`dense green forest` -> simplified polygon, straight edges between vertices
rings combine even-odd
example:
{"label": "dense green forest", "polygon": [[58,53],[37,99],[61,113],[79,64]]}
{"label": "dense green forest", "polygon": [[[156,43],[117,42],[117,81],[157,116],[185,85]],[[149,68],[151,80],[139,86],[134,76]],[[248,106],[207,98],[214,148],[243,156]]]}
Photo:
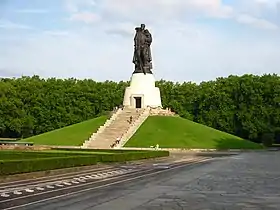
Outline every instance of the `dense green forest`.
{"label": "dense green forest", "polygon": [[[189,82],[181,83],[176,83],[162,80],[157,82],[157,86],[161,89],[162,101],[164,107],[169,107],[181,116],[214,128],[257,142],[261,142],[263,138],[268,138],[273,139],[277,142],[280,142],[280,75],[269,75],[257,76],[253,75],[231,76],[224,78],[218,78],[214,81],[203,82],[199,84]],[[78,80],[73,78],[64,80],[52,78],[48,79],[43,79],[37,76],[27,77],[9,79],[5,78],[0,79],[0,137],[9,137],[14,138],[27,137],[45,132],[89,119],[101,115],[105,112],[122,103],[123,96],[125,88],[128,86],[128,82],[114,82],[110,81],[100,82],[96,82],[92,80]]]}

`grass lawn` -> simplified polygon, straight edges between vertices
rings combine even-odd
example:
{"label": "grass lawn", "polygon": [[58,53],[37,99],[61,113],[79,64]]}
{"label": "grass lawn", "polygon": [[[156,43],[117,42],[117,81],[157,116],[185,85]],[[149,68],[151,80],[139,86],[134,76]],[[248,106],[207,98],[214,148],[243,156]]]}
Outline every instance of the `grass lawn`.
{"label": "grass lawn", "polygon": [[104,124],[107,119],[106,115],[96,118],[76,124],[59,129],[45,133],[39,135],[24,139],[22,139],[18,142],[32,142],[37,145],[50,145],[71,146],[79,146],[83,144],[85,140],[87,140],[93,132],[96,132],[99,127]]}
{"label": "grass lawn", "polygon": [[142,125],[130,140],[126,143],[125,147],[143,147],[145,148],[159,144],[160,147],[165,148],[182,148],[205,149],[254,149],[263,148],[259,145],[227,133],[219,131],[209,127],[193,122],[183,118],[178,117],[156,116],[150,116]]}

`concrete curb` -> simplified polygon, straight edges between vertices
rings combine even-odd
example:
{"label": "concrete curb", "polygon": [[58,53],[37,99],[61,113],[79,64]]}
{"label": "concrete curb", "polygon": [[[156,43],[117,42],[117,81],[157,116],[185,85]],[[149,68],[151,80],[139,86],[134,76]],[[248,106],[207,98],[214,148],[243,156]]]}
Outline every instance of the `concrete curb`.
{"label": "concrete curb", "polygon": [[250,152],[263,151],[267,151],[270,149],[186,149],[168,148],[157,148],[159,149],[151,148],[145,148],[127,147],[123,147],[119,149],[128,150],[156,150],[161,151],[178,152]]}

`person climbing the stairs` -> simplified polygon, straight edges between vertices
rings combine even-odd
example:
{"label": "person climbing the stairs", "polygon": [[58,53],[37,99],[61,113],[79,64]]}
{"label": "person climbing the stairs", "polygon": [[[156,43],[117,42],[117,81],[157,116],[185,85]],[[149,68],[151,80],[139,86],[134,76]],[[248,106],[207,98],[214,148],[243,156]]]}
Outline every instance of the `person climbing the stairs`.
{"label": "person climbing the stairs", "polygon": [[134,117],[130,116],[129,121],[130,124],[132,124],[133,118]]}
{"label": "person climbing the stairs", "polygon": [[120,139],[122,138],[118,137],[116,140],[116,144],[119,144],[120,143]]}

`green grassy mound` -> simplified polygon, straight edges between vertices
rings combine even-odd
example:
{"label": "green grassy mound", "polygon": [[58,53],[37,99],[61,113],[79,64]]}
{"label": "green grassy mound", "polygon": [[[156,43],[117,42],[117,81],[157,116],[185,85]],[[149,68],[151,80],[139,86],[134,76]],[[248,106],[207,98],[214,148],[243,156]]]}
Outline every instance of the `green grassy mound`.
{"label": "green grassy mound", "polygon": [[39,135],[24,139],[23,139],[18,142],[32,142],[37,145],[49,145],[70,146],[78,146],[82,145],[85,140],[88,139],[93,132],[96,132],[99,127],[104,124],[107,119],[106,115],[96,118],[76,124],[59,129],[45,133]]}
{"label": "green grassy mound", "polygon": [[193,122],[183,118],[178,117],[156,116],[151,116],[146,120],[130,140],[126,143],[125,147],[141,147],[146,148],[158,144],[162,148],[181,148],[204,149],[256,149],[261,148],[261,146],[252,142],[248,141],[227,133],[219,131],[215,129]]}

